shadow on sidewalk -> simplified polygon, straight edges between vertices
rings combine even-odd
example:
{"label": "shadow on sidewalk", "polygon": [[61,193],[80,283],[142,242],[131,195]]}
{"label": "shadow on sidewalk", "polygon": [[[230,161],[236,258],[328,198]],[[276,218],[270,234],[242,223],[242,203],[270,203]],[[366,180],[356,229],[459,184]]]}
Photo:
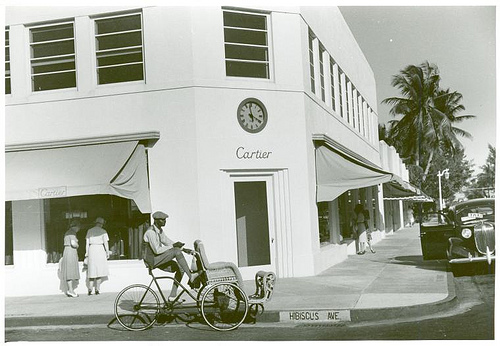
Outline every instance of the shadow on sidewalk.
{"label": "shadow on sidewalk", "polygon": [[420,269],[446,272],[450,270],[448,270],[447,260],[443,259],[439,260],[423,260],[423,256],[417,256],[398,256],[388,259],[386,263],[402,265],[413,266]]}

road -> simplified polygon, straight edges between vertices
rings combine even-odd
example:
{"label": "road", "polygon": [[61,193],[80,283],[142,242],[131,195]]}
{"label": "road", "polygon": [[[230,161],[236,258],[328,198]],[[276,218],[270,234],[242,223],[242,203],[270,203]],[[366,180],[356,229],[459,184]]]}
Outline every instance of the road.
{"label": "road", "polygon": [[216,332],[203,325],[196,323],[189,325],[172,323],[158,326],[144,332],[131,332],[123,330],[117,323],[109,325],[98,325],[31,327],[6,329],[6,341],[167,341],[218,341],[222,340],[239,341],[268,341],[341,340],[492,340],[494,336],[494,275],[480,275],[454,278],[458,303],[453,309],[435,315],[403,320],[384,321],[382,316],[380,322],[333,324],[310,324],[260,323],[253,325],[244,325],[235,331],[227,332]]}

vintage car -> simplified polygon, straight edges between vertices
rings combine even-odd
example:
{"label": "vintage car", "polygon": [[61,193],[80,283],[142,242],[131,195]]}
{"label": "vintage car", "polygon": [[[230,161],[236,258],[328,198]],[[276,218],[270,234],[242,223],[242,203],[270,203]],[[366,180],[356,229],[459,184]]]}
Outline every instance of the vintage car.
{"label": "vintage car", "polygon": [[485,262],[490,266],[495,259],[495,199],[482,198],[462,202],[452,206],[447,212],[434,212],[423,214],[420,226],[421,247],[424,260],[447,258],[453,269],[457,265],[476,262]]}

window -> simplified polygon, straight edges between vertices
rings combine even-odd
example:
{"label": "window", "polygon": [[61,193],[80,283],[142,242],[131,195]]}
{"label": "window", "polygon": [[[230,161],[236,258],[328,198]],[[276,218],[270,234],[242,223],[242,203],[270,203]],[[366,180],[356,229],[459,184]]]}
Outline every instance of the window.
{"label": "window", "polygon": [[323,54],[325,51],[325,50],[321,45],[320,48],[319,52],[320,72],[320,79],[321,97],[322,101],[325,101],[325,84],[324,69]]}
{"label": "window", "polygon": [[332,109],[336,110],[335,99],[335,89],[336,87],[334,75],[334,67],[335,63],[334,63],[333,59],[330,59],[330,78],[331,96],[331,101]]}
{"label": "window", "polygon": [[10,49],[9,34],[9,30],[10,29],[6,28],[5,35],[5,94],[11,94],[11,84],[10,65]]}
{"label": "window", "polygon": [[314,37],[310,31],[309,36],[309,57],[310,73],[311,92],[315,93],[315,89],[314,62],[314,54],[313,45]]}
{"label": "window", "polygon": [[[346,75],[344,73],[345,79],[345,84],[343,85],[344,89],[344,93],[343,97],[345,101],[346,111],[346,115],[347,119],[351,119],[352,118],[354,122],[354,117],[351,116],[352,110],[349,103],[349,87],[350,81]],[[353,126],[355,126],[354,123]]]}
{"label": "window", "polygon": [[329,208],[329,202],[317,202],[318,214],[319,237],[320,245],[329,244],[331,241],[331,234],[329,225],[330,221]]}
{"label": "window", "polygon": [[143,44],[142,33],[142,15],[139,13],[95,19],[96,64],[97,68],[97,80],[100,85],[105,84],[144,80]]}
{"label": "window", "polygon": [[73,22],[41,26],[30,28],[31,69],[32,91],[38,91],[76,87],[76,67]]}
{"label": "window", "polygon": [[69,225],[72,220],[79,220],[82,226],[77,235],[79,242],[78,255],[80,260],[84,260],[85,250],[85,237],[88,229],[94,226],[94,220],[98,217],[103,217],[106,221],[104,228],[107,232],[109,238],[110,260],[135,259],[141,258],[141,251],[142,237],[149,224],[149,215],[140,213],[133,201],[116,196],[106,195],[94,195],[90,196],[80,196],[48,199],[44,199],[45,221],[45,249],[47,256],[47,263],[57,263],[62,256],[64,248],[64,234],[69,229]]}
{"label": "window", "polygon": [[13,234],[12,211],[12,201],[6,201],[5,204],[5,265],[14,265],[13,250]]}
{"label": "window", "polygon": [[228,11],[223,11],[225,52],[226,76],[261,78],[270,79],[269,62],[269,47],[267,27],[268,27],[268,19],[267,15],[245,13]]}
{"label": "window", "polygon": [[[338,71],[338,85],[339,105],[339,113],[341,117],[344,117],[343,110],[343,105],[344,93],[345,83],[343,86],[341,77],[343,73],[339,66]],[[349,121],[349,118],[346,119]]]}
{"label": "window", "polygon": [[359,111],[358,112],[358,116],[362,116],[363,112],[363,106],[364,100],[361,95],[360,97],[359,95],[358,102],[358,107]]}

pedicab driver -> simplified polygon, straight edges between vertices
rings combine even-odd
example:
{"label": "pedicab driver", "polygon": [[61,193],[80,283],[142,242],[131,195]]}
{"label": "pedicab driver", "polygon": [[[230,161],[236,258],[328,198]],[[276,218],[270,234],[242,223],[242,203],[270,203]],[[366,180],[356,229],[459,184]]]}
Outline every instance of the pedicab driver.
{"label": "pedicab driver", "polygon": [[[145,260],[148,265],[152,268],[158,268],[165,271],[175,271],[175,279],[180,282],[184,272],[188,275],[190,284],[200,275],[191,271],[183,254],[182,248],[184,244],[179,242],[175,242],[168,238],[163,228],[166,224],[167,214],[158,210],[153,215],[154,222],[145,233],[143,238],[144,242],[148,243],[150,251],[146,250],[150,255],[146,255]],[[174,300],[177,294],[177,286],[174,281],[169,298],[170,301]],[[174,259],[177,263],[177,266],[172,262]]]}

